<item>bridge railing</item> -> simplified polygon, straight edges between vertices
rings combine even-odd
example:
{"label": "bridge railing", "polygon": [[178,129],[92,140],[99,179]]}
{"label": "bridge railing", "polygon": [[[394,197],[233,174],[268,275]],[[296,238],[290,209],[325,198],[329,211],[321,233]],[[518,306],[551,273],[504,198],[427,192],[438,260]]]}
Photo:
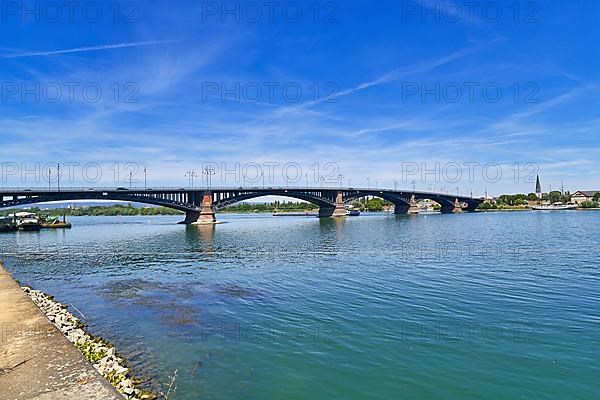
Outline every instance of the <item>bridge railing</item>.
{"label": "bridge railing", "polygon": [[[200,192],[208,190],[206,187],[198,186],[191,187],[175,186],[164,186],[142,187],[138,186],[102,187],[70,187],[66,186],[61,188],[35,187],[0,187],[0,194],[5,195],[25,195],[29,193],[35,194],[66,193],[81,193],[85,192],[94,193],[113,192],[128,193],[128,192],[136,194],[142,192],[150,193],[155,192]],[[214,192],[249,191],[277,191],[281,192],[290,191],[333,191],[337,190],[351,192],[361,192],[370,195],[375,195],[378,193],[391,193],[412,194],[426,196],[434,196],[455,197],[459,199],[472,199],[479,200],[480,198],[462,195],[458,195],[450,193],[406,190],[398,190],[383,188],[343,187],[324,186],[322,187],[292,186],[268,186],[211,187],[210,190]]]}

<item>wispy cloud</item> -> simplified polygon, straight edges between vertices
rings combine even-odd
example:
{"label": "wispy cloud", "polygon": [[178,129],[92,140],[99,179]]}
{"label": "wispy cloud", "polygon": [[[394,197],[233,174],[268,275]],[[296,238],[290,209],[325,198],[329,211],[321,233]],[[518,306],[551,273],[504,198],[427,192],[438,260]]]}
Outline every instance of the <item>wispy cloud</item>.
{"label": "wispy cloud", "polygon": [[12,54],[6,54],[0,55],[0,58],[7,59],[22,58],[29,57],[50,56],[55,55],[88,52],[135,47],[148,46],[172,43],[177,42],[174,40],[162,40],[158,41],[146,41],[123,43],[103,45],[93,46],[47,51],[24,52]]}
{"label": "wispy cloud", "polygon": [[405,67],[396,69],[375,79],[338,92],[336,92],[317,101],[309,101],[294,107],[285,107],[281,109],[283,116],[291,111],[296,111],[299,109],[305,109],[313,106],[319,104],[344,97],[369,88],[394,82],[404,77],[416,74],[429,72],[443,66],[477,52],[498,42],[502,39],[496,39],[483,44],[467,47],[437,58]]}
{"label": "wispy cloud", "polygon": [[405,68],[397,69],[374,80],[366,82],[349,89],[342,91],[331,96],[332,97],[339,97],[351,94],[355,92],[379,85],[392,82],[409,75],[420,73],[428,72],[442,66],[458,60],[478,51],[485,47],[498,42],[498,40],[495,40],[483,45],[471,46],[446,55],[439,58]]}

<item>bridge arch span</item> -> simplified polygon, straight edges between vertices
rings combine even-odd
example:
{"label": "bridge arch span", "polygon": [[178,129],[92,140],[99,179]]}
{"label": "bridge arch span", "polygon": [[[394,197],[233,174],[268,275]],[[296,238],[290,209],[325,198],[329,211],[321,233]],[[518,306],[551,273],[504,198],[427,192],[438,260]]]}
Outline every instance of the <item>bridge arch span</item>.
{"label": "bridge arch span", "polygon": [[213,205],[216,210],[219,210],[236,204],[242,202],[263,197],[270,197],[274,196],[279,197],[284,197],[308,202],[317,206],[320,208],[324,208],[335,207],[335,201],[331,201],[328,199],[315,194],[298,192],[296,191],[289,191],[283,190],[281,191],[270,191],[269,193],[257,192],[241,193],[232,197],[214,201]]}
{"label": "bridge arch span", "polygon": [[196,205],[172,199],[138,195],[125,195],[106,193],[92,193],[85,195],[72,193],[58,193],[54,194],[47,194],[39,196],[34,196],[16,197],[10,200],[2,200],[1,205],[2,208],[7,208],[48,203],[62,201],[87,201],[91,200],[104,201],[118,201],[132,203],[146,204],[165,207],[177,210],[183,212],[191,212],[200,210]]}
{"label": "bridge arch span", "polygon": [[411,206],[410,197],[405,196],[398,194],[382,191],[377,191],[358,191],[354,193],[347,193],[344,199],[345,204],[350,204],[355,201],[368,197],[376,197],[390,202],[394,204],[394,212],[397,214],[406,214],[409,210]]}

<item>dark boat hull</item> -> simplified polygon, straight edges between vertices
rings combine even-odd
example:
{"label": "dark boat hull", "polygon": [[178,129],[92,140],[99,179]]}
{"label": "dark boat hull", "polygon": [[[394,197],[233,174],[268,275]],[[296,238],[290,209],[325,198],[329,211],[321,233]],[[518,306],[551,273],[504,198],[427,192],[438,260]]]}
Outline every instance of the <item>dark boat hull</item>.
{"label": "dark boat hull", "polygon": [[18,229],[22,231],[40,231],[42,227],[40,224],[22,224],[18,226]]}

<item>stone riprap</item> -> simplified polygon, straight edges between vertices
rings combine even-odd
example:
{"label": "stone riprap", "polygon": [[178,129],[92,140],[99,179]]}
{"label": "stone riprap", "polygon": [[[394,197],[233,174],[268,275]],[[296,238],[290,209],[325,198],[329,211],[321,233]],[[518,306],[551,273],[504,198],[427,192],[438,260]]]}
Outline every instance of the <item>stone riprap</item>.
{"label": "stone riprap", "polygon": [[73,345],[46,317],[17,284],[7,271],[0,264],[0,398],[8,400],[42,400],[65,399],[92,400],[122,400],[123,398],[107,380],[101,376]]}
{"label": "stone riprap", "polygon": [[135,384],[140,381],[133,378],[124,358],[118,355],[114,347],[100,338],[93,337],[83,329],[85,325],[76,317],[67,311],[67,306],[58,302],[52,297],[40,291],[25,287],[21,288],[46,316],[66,337],[69,341],[75,345],[98,372],[110,382],[125,399],[132,400],[139,400],[156,399],[156,395],[142,390]]}

